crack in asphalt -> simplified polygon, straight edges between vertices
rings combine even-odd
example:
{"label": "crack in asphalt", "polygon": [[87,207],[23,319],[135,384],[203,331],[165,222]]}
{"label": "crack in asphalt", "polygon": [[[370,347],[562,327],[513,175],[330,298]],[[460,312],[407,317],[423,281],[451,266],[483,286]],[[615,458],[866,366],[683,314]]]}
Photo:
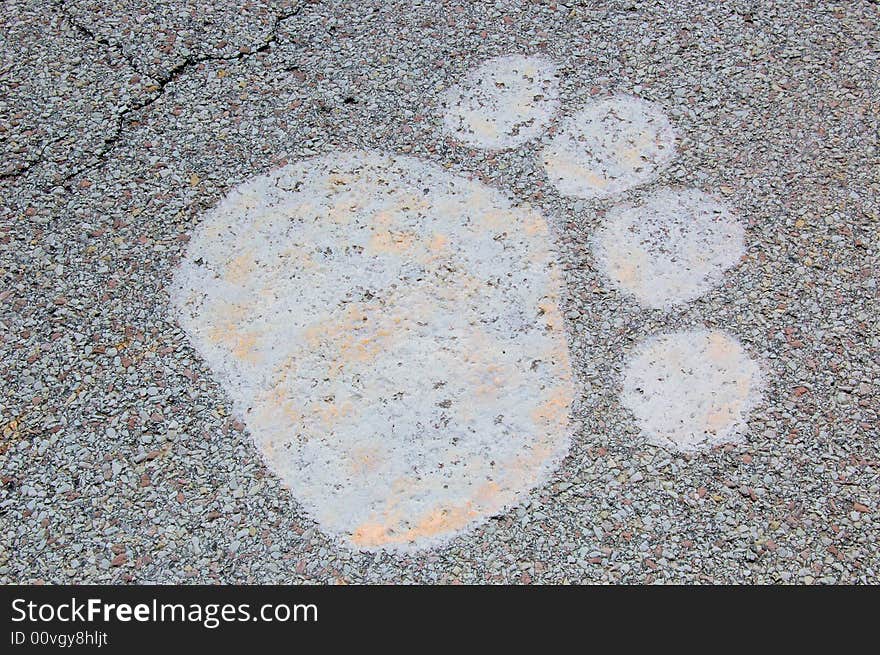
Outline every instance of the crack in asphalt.
{"label": "crack in asphalt", "polygon": [[[117,114],[114,128],[111,135],[105,138],[103,147],[94,155],[96,161],[75,169],[47,186],[45,190],[58,186],[69,188],[69,182],[81,174],[95,169],[104,164],[110,154],[118,147],[125,128],[125,120],[128,115],[151,106],[163,95],[167,86],[176,81],[190,68],[206,61],[241,61],[268,50],[278,41],[278,30],[283,22],[299,14],[308,3],[303,1],[294,8],[276,14],[268,35],[259,46],[253,47],[248,46],[247,50],[228,55],[216,55],[206,54],[187,57],[157,77],[143,72],[138,67],[131,56],[126,54],[121,44],[114,43],[78,22],[68,9],[64,0],[56,0],[52,5],[53,10],[73,27],[75,31],[83,37],[103,46],[117,51],[138,74],[145,75],[156,82],[148,88],[156,87],[146,99],[126,105]],[[64,138],[63,135],[46,142],[40,149],[38,156],[18,169],[0,175],[0,180],[17,179],[24,177],[32,168],[44,162],[45,153],[48,148]]]}
{"label": "crack in asphalt", "polygon": [[105,37],[101,36],[85,25],[81,24],[67,8],[67,6],[63,0],[53,0],[52,5],[53,9],[75,29],[80,35],[101,45],[118,51],[120,55],[124,58],[135,71],[141,74],[146,74],[140,71],[133,58],[125,52],[125,50],[120,43],[114,43]]}
{"label": "crack in asphalt", "polygon": [[39,149],[37,156],[24,162],[25,163],[12,170],[0,174],[0,180],[15,179],[22,177],[34,166],[42,162],[45,155],[46,150],[56,143],[64,139],[66,135],[60,135],[45,142]]}

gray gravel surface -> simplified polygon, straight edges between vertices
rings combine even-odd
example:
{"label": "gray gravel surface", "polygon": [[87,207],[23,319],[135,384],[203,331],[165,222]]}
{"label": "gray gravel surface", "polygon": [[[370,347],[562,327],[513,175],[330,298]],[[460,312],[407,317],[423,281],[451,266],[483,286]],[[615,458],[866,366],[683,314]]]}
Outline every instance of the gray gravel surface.
{"label": "gray gravel surface", "polygon": [[[180,3],[4,0],[0,97],[0,582],[371,582],[462,583],[659,582],[847,583],[880,581],[880,439],[880,340],[877,281],[880,269],[880,84],[880,6],[871,2],[386,2],[238,2],[193,0]],[[572,452],[550,482],[532,492],[524,504],[439,549],[408,555],[366,554],[344,550],[326,538],[263,464],[243,425],[230,415],[230,404],[170,314],[166,287],[198,216],[238,182],[304,156],[354,146],[412,154],[476,176],[540,207],[551,222],[568,288],[564,310],[581,392]],[[445,137],[437,111],[440,92],[488,57],[513,53],[544,54],[560,63],[563,111],[610,90],[631,93],[662,105],[681,136],[679,159],[655,182],[625,196],[634,201],[663,183],[694,186],[719,192],[748,221],[746,260],[701,300],[669,312],[646,310],[610,289],[594,267],[588,239],[611,203],[562,198],[547,182],[536,156],[542,140],[500,154],[474,150]],[[768,390],[750,420],[746,443],[695,455],[674,454],[646,444],[617,398],[624,359],[638,341],[659,331],[695,326],[724,327],[765,363]]]}

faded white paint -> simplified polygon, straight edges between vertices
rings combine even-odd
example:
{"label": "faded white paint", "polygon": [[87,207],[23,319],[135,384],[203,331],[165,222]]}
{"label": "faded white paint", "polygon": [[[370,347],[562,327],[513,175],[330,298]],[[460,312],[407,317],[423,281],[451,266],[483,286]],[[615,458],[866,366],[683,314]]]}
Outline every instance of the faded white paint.
{"label": "faded white paint", "polygon": [[226,390],[272,470],[278,474],[325,531],[356,547],[403,549],[434,545],[504,509],[546,478],[568,450],[568,411],[574,388],[558,301],[560,285],[553,263],[545,220],[530,208],[513,208],[499,191],[413,158],[357,151],[314,158],[248,181],[232,191],[198,226],[170,290],[182,326]]}
{"label": "faded white paint", "polygon": [[542,134],[559,108],[559,94],[556,65],[550,60],[542,57],[513,55],[490,59],[468,73],[463,81],[449,89],[442,98],[444,128],[462,142],[484,149],[504,149],[517,146]]}
{"label": "faded white paint", "polygon": [[593,101],[561,122],[559,130],[542,152],[541,158],[549,179],[563,195],[590,199],[610,196],[651,180],[663,168],[671,162],[675,154],[675,132],[659,106],[641,99],[627,95],[616,95],[609,98]]}
{"label": "faded white paint", "polygon": [[760,400],[763,384],[759,366],[733,337],[721,331],[693,330],[663,334],[650,338],[641,344],[626,365],[621,401],[634,415],[644,437],[653,444],[679,451],[690,452],[720,444],[740,441],[749,413]]}
{"label": "faded white paint", "polygon": [[637,205],[618,205],[609,210],[594,238],[593,251],[600,269],[619,290],[636,298],[642,305],[653,308],[666,308],[693,300],[720,283],[724,272],[736,264],[745,252],[744,228],[731,211],[719,200],[698,190],[662,188]]}

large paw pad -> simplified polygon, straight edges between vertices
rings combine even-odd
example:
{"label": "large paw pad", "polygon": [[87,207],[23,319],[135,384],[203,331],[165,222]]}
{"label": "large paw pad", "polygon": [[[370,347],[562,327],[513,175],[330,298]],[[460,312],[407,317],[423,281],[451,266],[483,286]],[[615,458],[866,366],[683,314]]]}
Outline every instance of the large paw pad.
{"label": "large paw pad", "polygon": [[529,209],[515,208],[496,190],[412,158],[351,151],[307,160],[250,181],[234,190],[200,225],[175,279],[172,296],[185,329],[232,399],[269,464],[327,532],[361,548],[435,544],[504,508],[544,479],[567,450],[572,381],[558,301],[559,287],[543,217]]}

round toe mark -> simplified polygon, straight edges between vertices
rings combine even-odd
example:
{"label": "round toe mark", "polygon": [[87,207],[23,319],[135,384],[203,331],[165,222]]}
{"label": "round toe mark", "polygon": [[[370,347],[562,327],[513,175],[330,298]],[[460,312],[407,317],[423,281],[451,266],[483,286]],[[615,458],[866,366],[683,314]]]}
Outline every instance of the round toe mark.
{"label": "round toe mark", "polygon": [[579,111],[562,121],[559,130],[543,150],[542,161],[549,179],[563,195],[589,199],[607,197],[648,181],[674,158],[675,150],[675,133],[660,106],[638,98],[622,94],[589,103]]}
{"label": "round toe mark", "polygon": [[665,308],[693,300],[720,283],[724,272],[736,264],[745,251],[743,226],[726,206],[713,197],[697,190],[660,189],[639,205],[620,205],[609,210],[593,241],[593,251],[600,269],[620,291],[635,297],[644,307]]}
{"label": "round toe mark", "polygon": [[627,363],[623,383],[622,404],[632,412],[642,433],[648,441],[657,445],[685,452],[708,448],[714,445],[738,441],[750,411],[759,401],[762,391],[761,369],[735,338],[721,331],[692,330],[665,334],[650,338],[641,345]]}
{"label": "round toe mark", "polygon": [[490,59],[468,73],[464,80],[447,91],[443,98],[444,126],[456,139],[482,149],[503,149],[517,146],[543,133],[560,106],[556,65],[550,59],[515,55]]}

